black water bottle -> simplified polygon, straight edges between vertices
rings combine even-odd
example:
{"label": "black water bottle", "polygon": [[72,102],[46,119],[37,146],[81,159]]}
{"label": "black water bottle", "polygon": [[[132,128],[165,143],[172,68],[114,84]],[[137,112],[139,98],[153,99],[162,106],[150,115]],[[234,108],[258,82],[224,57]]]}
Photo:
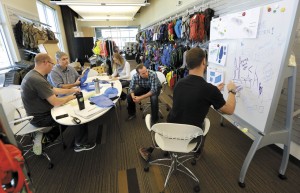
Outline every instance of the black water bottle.
{"label": "black water bottle", "polygon": [[82,92],[77,92],[76,95],[77,100],[80,111],[81,110],[85,109],[84,100],[84,98]]}

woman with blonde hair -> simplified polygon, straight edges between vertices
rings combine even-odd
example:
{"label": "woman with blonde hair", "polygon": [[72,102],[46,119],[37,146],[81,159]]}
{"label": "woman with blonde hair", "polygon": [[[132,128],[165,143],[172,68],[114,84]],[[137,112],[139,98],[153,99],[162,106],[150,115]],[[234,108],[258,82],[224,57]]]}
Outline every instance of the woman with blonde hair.
{"label": "woman with blonde hair", "polygon": [[[114,53],[113,56],[113,70],[112,79],[116,79],[120,80],[121,84],[122,84],[122,88],[129,86],[131,77],[130,76],[130,64],[118,53]],[[126,94],[123,92],[122,91],[121,98],[123,100],[127,99],[126,98]]]}

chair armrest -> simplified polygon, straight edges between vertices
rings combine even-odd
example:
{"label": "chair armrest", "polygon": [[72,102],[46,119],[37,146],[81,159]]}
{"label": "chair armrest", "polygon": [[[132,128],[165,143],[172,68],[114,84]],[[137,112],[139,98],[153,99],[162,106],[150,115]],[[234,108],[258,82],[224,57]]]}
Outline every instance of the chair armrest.
{"label": "chair armrest", "polygon": [[10,124],[14,124],[19,123],[24,121],[29,120],[29,121],[33,119],[33,116],[26,116],[28,117],[23,117],[19,119],[17,119],[13,121],[10,122]]}

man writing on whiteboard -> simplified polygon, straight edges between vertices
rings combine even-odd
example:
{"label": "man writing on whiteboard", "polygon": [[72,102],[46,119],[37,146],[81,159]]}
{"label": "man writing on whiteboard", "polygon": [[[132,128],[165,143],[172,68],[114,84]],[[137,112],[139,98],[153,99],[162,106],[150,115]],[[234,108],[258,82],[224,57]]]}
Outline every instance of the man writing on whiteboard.
{"label": "man writing on whiteboard", "polygon": [[[221,111],[223,113],[231,115],[234,111],[236,102],[235,97],[236,91],[235,93],[236,85],[232,81],[227,84],[228,96],[227,100],[225,101],[221,92],[219,91],[223,89],[224,85],[223,83],[217,87],[209,83],[207,83],[203,76],[207,68],[205,53],[202,49],[197,47],[188,51],[186,55],[186,60],[187,66],[189,70],[189,75],[183,79],[179,80],[174,89],[173,96],[173,106],[167,118],[167,122],[185,124],[194,125],[198,127],[203,128],[202,124],[208,112],[211,105],[217,110]],[[147,162],[153,150],[152,146],[149,148],[140,148],[139,151],[142,156]],[[203,142],[200,151],[195,154],[196,158],[200,155],[203,147],[204,141]]]}

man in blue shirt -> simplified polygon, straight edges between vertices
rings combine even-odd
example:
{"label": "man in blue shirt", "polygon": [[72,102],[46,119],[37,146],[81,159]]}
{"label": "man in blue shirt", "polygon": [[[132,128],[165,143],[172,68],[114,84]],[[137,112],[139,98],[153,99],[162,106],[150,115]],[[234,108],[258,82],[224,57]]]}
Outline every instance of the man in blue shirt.
{"label": "man in blue shirt", "polygon": [[63,52],[59,51],[57,51],[55,56],[57,61],[57,63],[53,68],[51,72],[48,75],[47,79],[53,87],[59,88],[63,88],[68,89],[80,85],[80,77],[77,71],[73,67],[69,65],[69,58],[67,54]]}
{"label": "man in blue shirt", "polygon": [[156,123],[158,120],[158,98],[162,86],[155,72],[151,70],[148,70],[143,64],[139,64],[136,68],[137,73],[133,75],[133,76],[130,83],[129,89],[129,93],[127,97],[128,107],[127,105],[128,113],[129,115],[128,120],[135,118],[136,114],[136,107],[135,103],[139,103],[144,99],[148,97],[150,97],[151,105],[151,119],[152,123]]}

